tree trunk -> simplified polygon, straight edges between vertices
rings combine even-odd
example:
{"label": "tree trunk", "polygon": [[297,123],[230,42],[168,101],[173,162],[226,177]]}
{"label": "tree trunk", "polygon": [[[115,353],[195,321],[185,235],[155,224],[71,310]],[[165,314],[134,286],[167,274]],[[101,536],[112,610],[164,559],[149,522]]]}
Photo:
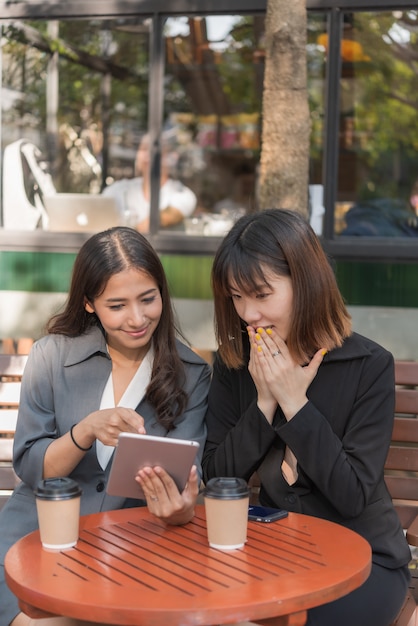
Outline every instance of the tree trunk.
{"label": "tree trunk", "polygon": [[261,209],[274,208],[286,208],[296,210],[308,216],[308,182],[310,121],[307,86],[306,48],[307,40],[307,21],[306,0],[268,0],[266,19],[266,56],[263,101],[262,149],[261,158],[259,202]]}

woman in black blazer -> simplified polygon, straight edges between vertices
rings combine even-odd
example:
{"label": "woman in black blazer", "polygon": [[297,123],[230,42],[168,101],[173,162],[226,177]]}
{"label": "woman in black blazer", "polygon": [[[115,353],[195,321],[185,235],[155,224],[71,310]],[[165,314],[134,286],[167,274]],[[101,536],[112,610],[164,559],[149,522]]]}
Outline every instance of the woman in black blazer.
{"label": "woman in black blazer", "polygon": [[371,577],[358,589],[337,601],[309,610],[307,625],[315,626],[388,626],[398,613],[408,588],[410,551],[384,482],[383,469],[391,438],[394,412],[394,364],[392,355],[376,343],[353,332],[350,319],[331,268],[316,235],[302,216],[293,211],[273,209],[241,218],[224,239],[215,257],[212,273],[216,328],[219,349],[215,363],[206,418],[208,432],[203,461],[204,481],[216,476],[238,476],[247,479],[257,470],[261,483],[260,499],[262,504],[321,517],[351,528],[369,541],[374,555]]}

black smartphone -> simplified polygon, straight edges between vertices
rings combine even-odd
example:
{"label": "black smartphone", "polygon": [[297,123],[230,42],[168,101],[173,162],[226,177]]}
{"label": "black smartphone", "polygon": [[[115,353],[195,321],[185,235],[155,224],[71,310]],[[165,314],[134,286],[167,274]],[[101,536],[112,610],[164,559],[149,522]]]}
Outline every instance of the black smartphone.
{"label": "black smartphone", "polygon": [[260,506],[251,506],[250,504],[248,511],[248,519],[253,521],[262,522],[266,522],[266,523],[281,519],[288,516],[288,511],[281,509],[272,508]]}

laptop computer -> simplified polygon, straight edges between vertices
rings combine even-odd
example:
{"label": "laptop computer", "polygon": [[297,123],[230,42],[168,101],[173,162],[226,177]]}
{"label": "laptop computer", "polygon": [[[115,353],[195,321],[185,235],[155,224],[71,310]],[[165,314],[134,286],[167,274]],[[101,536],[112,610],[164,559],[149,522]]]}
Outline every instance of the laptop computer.
{"label": "laptop computer", "polygon": [[59,193],[49,196],[44,196],[43,200],[48,218],[48,223],[46,229],[50,231],[71,232],[98,232],[104,230],[113,226],[120,225],[122,221],[114,198],[96,194],[76,193]]}

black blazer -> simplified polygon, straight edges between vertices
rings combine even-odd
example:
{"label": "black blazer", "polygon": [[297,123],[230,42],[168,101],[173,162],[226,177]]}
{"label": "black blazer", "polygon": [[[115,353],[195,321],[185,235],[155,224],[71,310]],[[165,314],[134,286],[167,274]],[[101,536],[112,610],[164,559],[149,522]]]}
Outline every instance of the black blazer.
{"label": "black blazer", "polygon": [[[263,504],[319,517],[339,523],[359,533],[371,544],[374,562],[390,568],[401,567],[410,561],[410,550],[384,481],[383,470],[391,438],[394,414],[395,393],[393,356],[373,341],[354,333],[341,347],[327,354],[307,393],[309,402],[287,423],[279,406],[271,426],[256,405],[256,389],[247,367],[230,371],[216,356],[206,419],[208,434],[202,463],[205,482],[213,476],[239,476],[248,480],[256,469],[261,481],[260,500]],[[286,444],[290,447],[298,460],[298,481],[290,487],[284,479],[280,470]],[[243,339],[248,354],[248,339],[244,333]]]}

